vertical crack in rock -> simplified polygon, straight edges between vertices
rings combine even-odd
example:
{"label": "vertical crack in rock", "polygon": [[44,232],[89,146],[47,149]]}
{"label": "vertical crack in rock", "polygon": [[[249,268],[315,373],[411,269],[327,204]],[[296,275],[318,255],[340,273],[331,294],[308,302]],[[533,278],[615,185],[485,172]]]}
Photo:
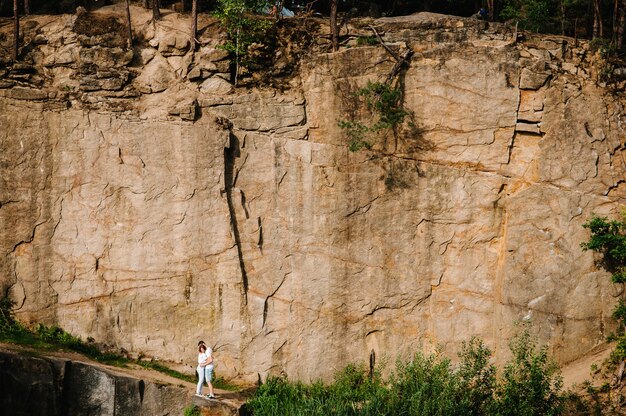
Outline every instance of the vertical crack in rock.
{"label": "vertical crack in rock", "polygon": [[60,415],[68,415],[69,410],[70,398],[70,390],[72,374],[72,361],[67,360],[64,364],[64,367],[57,377],[58,383],[60,387],[61,392],[60,405]]}
{"label": "vertical crack in rock", "polygon": [[265,327],[266,322],[267,318],[268,308],[268,303],[269,299],[273,297],[278,291],[281,288],[290,272],[285,274],[284,275],[282,280],[280,283],[272,293],[265,298],[263,310],[263,314],[262,327]]}
{"label": "vertical crack in rock", "polygon": [[242,281],[244,304],[247,305],[248,279],[244,260],[240,235],[237,220],[235,207],[232,194],[236,181],[236,177],[241,169],[235,172],[235,159],[240,157],[239,140],[231,131],[229,134],[229,139],[228,146],[224,148],[224,182],[226,198],[230,217],[230,221],[238,256]]}
{"label": "vertical crack in rock", "polygon": [[248,210],[246,206],[246,199],[245,194],[241,189],[240,193],[241,199],[241,205],[244,211],[245,217],[247,219],[251,218],[250,217]]}
{"label": "vertical crack in rock", "polygon": [[[497,333],[500,331],[500,314],[502,313],[503,301],[503,288],[505,276],[504,277],[505,271],[507,254],[508,224],[509,215],[507,209],[503,205],[502,209],[501,226],[499,236],[500,240],[499,244],[498,253],[497,267],[494,285],[494,289],[493,338],[495,340],[494,355],[496,355],[500,347],[501,334]],[[500,193],[506,190],[506,186],[500,188]]]}
{"label": "vertical crack in rock", "polygon": [[189,305],[191,296],[191,290],[193,283],[193,277],[191,271],[187,270],[185,277],[185,283],[184,294],[185,300],[187,305]]}
{"label": "vertical crack in rock", "polygon": [[262,254],[263,248],[263,233],[262,222],[261,217],[257,217],[258,227],[258,237],[257,246],[261,252]]}

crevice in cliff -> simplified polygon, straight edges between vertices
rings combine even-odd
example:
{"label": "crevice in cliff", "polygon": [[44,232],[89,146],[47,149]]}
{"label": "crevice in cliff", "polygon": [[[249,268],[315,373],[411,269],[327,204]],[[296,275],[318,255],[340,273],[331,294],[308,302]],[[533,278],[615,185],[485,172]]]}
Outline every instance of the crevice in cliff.
{"label": "crevice in cliff", "polygon": [[613,185],[609,186],[606,192],[605,191],[605,196],[610,196],[611,192],[612,192],[621,187],[621,185],[626,183],[626,180],[622,179],[621,179],[614,183]]}
{"label": "crevice in cliff", "polygon": [[59,414],[62,415],[69,415],[70,394],[70,390],[72,373],[72,361],[67,360],[69,361],[65,361],[63,370],[56,374],[61,395]]}
{"label": "crevice in cliff", "polygon": [[378,306],[380,305],[375,306],[372,310],[364,315],[364,317],[372,316],[377,312],[383,310],[399,310],[404,308],[414,302],[411,298],[398,305],[386,305]]}
{"label": "crevice in cliff", "polygon": [[291,273],[286,273],[283,277],[282,281],[279,284],[273,292],[265,298],[263,310],[263,314],[262,327],[265,327],[267,316],[269,304],[268,303],[270,298],[272,298],[278,291],[282,286],[286,280],[287,276]]}
{"label": "crevice in cliff", "polygon": [[13,254],[17,249],[18,247],[24,244],[28,244],[32,242],[35,238],[38,227],[47,222],[48,221],[42,221],[34,225],[31,235],[26,239],[18,242],[19,243],[16,243],[11,251]]}
{"label": "crevice in cliff", "polygon": [[236,171],[235,166],[235,159],[241,156],[239,144],[239,139],[230,131],[229,133],[228,146],[224,148],[224,190],[226,197],[230,218],[231,227],[237,250],[241,275],[243,291],[243,300],[245,305],[247,305],[248,284],[248,278],[244,259],[240,234],[233,197],[233,191],[240,169]]}
{"label": "crevice in cliff", "polygon": [[257,217],[258,227],[258,235],[257,246],[261,252],[262,254],[263,250],[263,241],[264,243],[263,236],[263,230],[261,217]]}
{"label": "crevice in cliff", "polygon": [[347,214],[344,216],[347,218],[357,214],[364,214],[368,212],[371,208],[373,203],[380,198],[380,195],[379,195],[375,197],[370,201],[362,205],[357,206]]}
{"label": "crevice in cliff", "polygon": [[4,201],[0,201],[0,208],[1,208],[5,206],[10,204],[20,202],[17,200],[8,200]]}

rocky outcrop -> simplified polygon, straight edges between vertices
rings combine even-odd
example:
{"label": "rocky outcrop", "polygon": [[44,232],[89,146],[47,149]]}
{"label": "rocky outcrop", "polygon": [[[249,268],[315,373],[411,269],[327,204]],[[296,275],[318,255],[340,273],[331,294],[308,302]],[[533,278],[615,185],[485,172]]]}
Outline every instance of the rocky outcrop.
{"label": "rocky outcrop", "polygon": [[192,390],[169,385],[163,385],[126,376],[90,364],[58,358],[41,358],[2,351],[0,355],[0,392],[2,407],[0,411],[4,414],[19,415],[44,415],[48,416],[63,415],[181,415],[191,401]]}
{"label": "rocky outcrop", "polygon": [[593,214],[616,215],[625,204],[623,100],[598,84],[589,47],[561,37],[515,37],[512,29],[475,20],[423,14],[374,22],[392,51],[415,51],[409,67],[400,73],[406,109],[412,112],[413,124],[380,139],[370,152],[349,153],[339,122],[353,111],[355,92],[369,81],[384,79],[396,62],[381,46],[357,46],[330,53],[313,48],[280,90],[238,88],[232,84],[223,52],[216,48],[221,35],[206,29],[196,52],[171,27],[185,23],[172,13],[156,26],[137,7],[133,25],[147,43],[133,50],[133,59],[115,39],[89,47],[74,30],[76,17],[66,16],[39,28],[41,37],[27,69],[7,69],[0,92],[1,157],[0,217],[5,225],[0,234],[2,287],[17,304],[17,316],[25,322],[56,323],[72,333],[132,351],[171,360],[192,371],[198,337],[215,345],[218,374],[253,381],[275,372],[302,379],[326,376],[348,362],[367,358],[371,350],[390,358],[439,345],[452,356],[470,336],[481,336],[503,361],[516,320],[531,319],[538,334],[562,363],[579,358],[604,341],[611,325],[610,314],[618,291],[579,244],[588,237],[581,225]]}

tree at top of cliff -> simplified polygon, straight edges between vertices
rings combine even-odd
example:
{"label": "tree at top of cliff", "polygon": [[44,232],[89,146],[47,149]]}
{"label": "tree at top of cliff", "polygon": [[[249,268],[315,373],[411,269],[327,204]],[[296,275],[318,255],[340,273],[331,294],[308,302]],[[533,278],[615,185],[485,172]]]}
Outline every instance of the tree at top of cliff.
{"label": "tree at top of cliff", "polygon": [[218,0],[218,7],[215,13],[216,17],[218,17],[228,36],[228,40],[221,45],[222,48],[230,52],[234,55],[235,63],[235,84],[236,86],[240,74],[241,66],[249,66],[251,63],[251,49],[252,45],[261,45],[266,38],[268,31],[273,25],[273,21],[270,19],[262,18],[259,14],[269,10],[269,0]]}

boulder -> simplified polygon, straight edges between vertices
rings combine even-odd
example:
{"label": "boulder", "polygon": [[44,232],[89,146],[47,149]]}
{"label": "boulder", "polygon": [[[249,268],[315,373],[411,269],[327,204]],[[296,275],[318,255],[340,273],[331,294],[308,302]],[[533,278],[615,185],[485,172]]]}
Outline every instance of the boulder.
{"label": "boulder", "polygon": [[143,69],[139,76],[134,80],[134,84],[137,90],[144,93],[153,93],[162,91],[168,88],[176,79],[175,72],[166,59],[159,54],[157,54]]}

